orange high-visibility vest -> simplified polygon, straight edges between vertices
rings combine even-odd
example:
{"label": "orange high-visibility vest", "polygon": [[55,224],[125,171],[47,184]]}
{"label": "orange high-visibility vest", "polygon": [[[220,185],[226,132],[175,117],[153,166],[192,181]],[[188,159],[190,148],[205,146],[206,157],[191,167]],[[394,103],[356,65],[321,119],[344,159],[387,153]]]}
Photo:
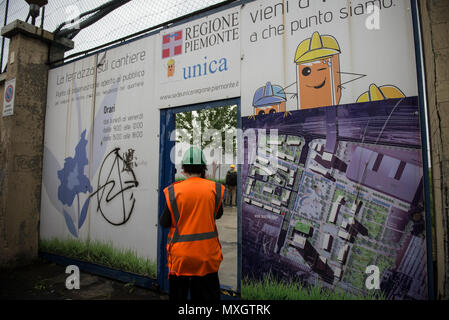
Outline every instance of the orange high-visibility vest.
{"label": "orange high-visibility vest", "polygon": [[184,181],[173,184],[164,189],[165,196],[168,208],[171,214],[171,218],[172,224],[169,232],[167,244],[167,257],[169,274],[188,276],[203,276],[210,273],[218,272],[220,264],[223,258],[217,230],[215,222],[215,218],[223,198],[224,190],[224,186],[218,183],[197,177],[191,177]]}

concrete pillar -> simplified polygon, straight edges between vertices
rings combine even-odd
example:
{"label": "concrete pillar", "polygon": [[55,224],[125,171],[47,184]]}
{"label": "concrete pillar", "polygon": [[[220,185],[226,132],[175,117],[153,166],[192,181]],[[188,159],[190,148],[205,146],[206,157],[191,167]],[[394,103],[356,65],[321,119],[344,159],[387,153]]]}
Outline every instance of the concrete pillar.
{"label": "concrete pillar", "polygon": [[43,141],[47,92],[47,81],[50,58],[54,60],[62,58],[65,51],[73,48],[73,42],[67,39],[57,40],[51,33],[21,21],[17,20],[2,28],[2,35],[10,39],[8,58],[7,71],[0,76],[0,103],[3,104],[4,82],[16,78],[14,109],[14,114],[3,118],[0,112],[0,266],[8,266],[26,263],[37,257],[42,173]]}
{"label": "concrete pillar", "polygon": [[432,171],[432,177],[434,204],[434,255],[436,259],[436,268],[435,272],[437,292],[436,298],[449,299],[449,218],[448,214],[449,198],[449,2],[445,0],[419,0],[422,29],[426,82],[427,102],[428,106]]}

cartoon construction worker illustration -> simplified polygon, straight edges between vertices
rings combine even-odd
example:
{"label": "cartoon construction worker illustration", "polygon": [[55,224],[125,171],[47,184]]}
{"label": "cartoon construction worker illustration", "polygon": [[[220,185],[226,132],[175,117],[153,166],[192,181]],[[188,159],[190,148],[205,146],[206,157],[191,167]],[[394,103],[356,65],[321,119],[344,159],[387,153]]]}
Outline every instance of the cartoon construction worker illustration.
{"label": "cartoon construction worker illustration", "polygon": [[371,84],[368,91],[365,92],[359,96],[356,102],[359,103],[363,102],[378,101],[387,99],[400,98],[404,98],[405,94],[401,90],[395,86],[391,85],[386,85],[378,87],[374,84]]}
{"label": "cartoon construction worker illustration", "polygon": [[277,112],[286,112],[286,96],[284,90],[281,86],[277,85],[272,85],[271,82],[267,82],[266,85],[257,89],[254,95],[252,104],[255,109],[255,115],[260,115],[269,114]]}
{"label": "cartoon construction worker illustration", "polygon": [[342,92],[341,89],[340,63],[339,58],[341,51],[338,43],[334,37],[329,35],[321,35],[317,32],[314,32],[311,38],[305,39],[298,45],[294,60],[297,66],[297,84],[298,109],[306,109],[324,106],[337,105],[340,101]]}
{"label": "cartoon construction worker illustration", "polygon": [[[339,105],[342,95],[342,90],[345,84],[358,80],[367,75],[349,72],[344,72],[340,70],[340,57],[341,51],[340,46],[336,39],[330,35],[321,35],[319,32],[315,31],[310,38],[301,41],[297,47],[294,58],[294,62],[296,66],[296,82],[292,83],[284,88],[277,86],[272,87],[269,81],[265,87],[258,88],[254,96],[253,105],[256,109],[252,118],[256,115],[270,113],[271,99],[265,99],[265,96],[276,97],[281,102],[277,108],[273,107],[273,112],[283,111],[285,116],[289,113],[286,109],[287,95],[291,98],[297,97],[297,109],[307,109],[328,106]],[[286,90],[292,86],[296,86],[296,92],[287,92]],[[349,76],[349,80],[342,82],[342,76]]]}
{"label": "cartoon construction worker illustration", "polygon": [[168,77],[172,77],[174,75],[175,69],[175,60],[171,58],[167,62],[167,70],[168,74],[167,75]]}

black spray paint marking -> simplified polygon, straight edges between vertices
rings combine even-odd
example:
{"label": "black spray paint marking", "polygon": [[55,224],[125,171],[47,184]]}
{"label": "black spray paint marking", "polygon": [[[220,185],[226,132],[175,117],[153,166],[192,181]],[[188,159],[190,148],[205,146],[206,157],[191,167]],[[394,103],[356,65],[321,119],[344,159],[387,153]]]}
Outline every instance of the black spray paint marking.
{"label": "black spray paint marking", "polygon": [[[91,197],[95,195],[97,196],[97,211],[100,211],[104,219],[111,224],[117,226],[125,224],[130,218],[133,212],[136,200],[131,190],[139,185],[131,165],[127,164],[125,160],[119,155],[120,148],[115,148],[105,157],[100,167],[96,191],[89,196]],[[110,217],[111,213],[106,210],[101,206],[105,203],[109,203],[118,197],[121,198],[121,205],[123,216],[121,220],[115,221]],[[133,159],[134,150],[130,149],[132,152],[125,153],[128,161]],[[108,173],[105,181],[102,181],[102,172],[104,168]],[[118,178],[118,182],[114,179]]]}
{"label": "black spray paint marking", "polygon": [[124,153],[123,152],[124,165],[122,170],[130,172],[135,167],[137,167],[137,164],[135,160],[137,160],[137,157],[134,156],[135,150],[133,149],[128,149],[128,151]]}

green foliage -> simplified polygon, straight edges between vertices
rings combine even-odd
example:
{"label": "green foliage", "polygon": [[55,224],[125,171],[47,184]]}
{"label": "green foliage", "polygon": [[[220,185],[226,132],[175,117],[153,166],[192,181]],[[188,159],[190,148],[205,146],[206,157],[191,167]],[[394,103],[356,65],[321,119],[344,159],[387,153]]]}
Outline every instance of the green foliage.
{"label": "green foliage", "polygon": [[241,293],[242,299],[249,300],[381,300],[385,299],[381,293],[372,291],[366,295],[360,294],[354,294],[346,292],[341,289],[337,288],[332,291],[322,286],[318,280],[312,285],[304,285],[299,282],[290,282],[276,279],[272,274],[265,275],[263,281],[258,281],[247,278],[243,278]]}
{"label": "green foliage", "polygon": [[39,290],[42,291],[47,289],[47,284],[45,279],[41,280],[40,280],[35,283],[34,288],[35,290]]}
{"label": "green foliage", "polygon": [[111,243],[104,243],[97,241],[84,241],[77,239],[62,240],[54,238],[50,240],[40,240],[39,247],[41,251],[52,253],[88,262],[94,263],[121,270],[146,276],[156,278],[156,263],[148,259],[138,257],[135,251],[114,248]]}
{"label": "green foliage", "polygon": [[[206,177],[207,180],[209,180],[220,183],[224,185],[225,185],[225,179],[221,179],[209,178]],[[186,178],[184,177],[178,177],[174,180],[177,182],[186,180]]]}
{"label": "green foliage", "polygon": [[311,226],[302,222],[298,221],[296,224],[295,228],[296,230],[301,232],[305,234],[309,234],[311,227]]}
{"label": "green foliage", "polygon": [[133,292],[135,289],[135,280],[133,279],[134,280],[130,283],[127,283],[123,286],[126,288],[128,288],[128,292],[130,293],[134,293]]}
{"label": "green foliage", "polygon": [[[237,127],[237,105],[232,105],[215,108],[205,109],[187,112],[179,113],[176,114],[176,129],[184,129],[185,134],[177,138],[179,138],[178,142],[185,142],[190,144],[194,144],[193,137],[202,137],[206,130],[211,129],[219,130],[222,136],[221,139],[223,149],[225,146],[225,131]],[[213,142],[213,138],[201,140],[201,147],[203,150]],[[233,139],[234,149],[235,151],[235,139]]]}
{"label": "green foliage", "polygon": [[377,267],[378,266],[380,274],[382,274],[386,269],[393,268],[394,266],[395,259],[392,257],[382,255],[378,255],[376,262]]}

